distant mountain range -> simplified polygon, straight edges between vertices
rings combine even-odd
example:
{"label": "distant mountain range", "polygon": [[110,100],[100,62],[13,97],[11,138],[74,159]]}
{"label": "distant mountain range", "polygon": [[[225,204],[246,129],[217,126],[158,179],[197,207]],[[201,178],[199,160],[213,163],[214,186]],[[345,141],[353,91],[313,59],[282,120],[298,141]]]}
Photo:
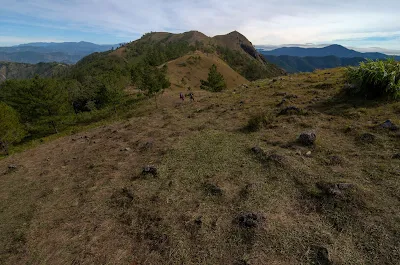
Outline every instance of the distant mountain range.
{"label": "distant mountain range", "polygon": [[0,61],[16,62],[23,63],[29,63],[33,64],[41,62],[59,62],[67,64],[73,64],[89,54],[96,52],[101,52],[113,49],[118,47],[118,44],[110,45],[100,45],[88,42],[79,42],[48,43],[31,43],[8,47],[0,47]]}
{"label": "distant mountain range", "polygon": [[322,69],[346,66],[355,66],[367,59],[371,59],[375,60],[378,59],[395,58],[396,60],[400,60],[400,56],[392,56],[376,52],[370,52],[364,53],[349,49],[340,45],[331,45],[326,47],[316,48],[290,47],[284,47],[271,50],[257,49],[266,59],[282,68],[289,73],[302,72],[310,72],[316,69]]}
{"label": "distant mountain range", "polygon": [[349,49],[340,45],[335,44],[321,48],[313,48],[291,47],[284,47],[268,51],[264,50],[258,50],[264,55],[268,55],[279,56],[284,55],[302,57],[310,56],[314,57],[335,56],[341,58],[351,58],[358,57],[368,59],[384,59],[390,57],[395,57],[398,61],[400,58],[400,56],[392,56],[381,53],[375,52],[370,52],[364,53]]}

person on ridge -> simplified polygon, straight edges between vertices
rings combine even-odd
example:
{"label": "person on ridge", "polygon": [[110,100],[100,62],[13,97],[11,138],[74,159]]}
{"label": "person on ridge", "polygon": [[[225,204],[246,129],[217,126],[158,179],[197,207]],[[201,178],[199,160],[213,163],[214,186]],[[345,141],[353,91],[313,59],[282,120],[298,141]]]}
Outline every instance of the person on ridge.
{"label": "person on ridge", "polygon": [[183,103],[184,99],[184,95],[181,91],[180,94],[180,98],[182,101]]}

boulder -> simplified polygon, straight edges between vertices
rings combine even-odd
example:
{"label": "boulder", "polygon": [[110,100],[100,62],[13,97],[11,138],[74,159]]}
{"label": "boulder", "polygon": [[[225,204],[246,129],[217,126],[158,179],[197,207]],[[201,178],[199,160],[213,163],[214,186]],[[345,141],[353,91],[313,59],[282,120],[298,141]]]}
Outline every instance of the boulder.
{"label": "boulder", "polygon": [[294,114],[298,114],[302,111],[297,107],[293,106],[289,106],[281,110],[278,114],[279,115],[287,115]]}
{"label": "boulder", "polygon": [[302,133],[301,133],[298,139],[299,143],[300,143],[306,146],[310,146],[314,144],[316,140],[316,134],[312,132],[304,132]]}
{"label": "boulder", "polygon": [[364,143],[372,143],[376,140],[376,136],[370,133],[364,133],[359,136],[359,140]]}
{"label": "boulder", "polygon": [[331,265],[332,263],[332,262],[329,257],[329,253],[326,247],[319,246],[314,245],[310,247],[309,256],[311,263],[311,264],[326,265]]}

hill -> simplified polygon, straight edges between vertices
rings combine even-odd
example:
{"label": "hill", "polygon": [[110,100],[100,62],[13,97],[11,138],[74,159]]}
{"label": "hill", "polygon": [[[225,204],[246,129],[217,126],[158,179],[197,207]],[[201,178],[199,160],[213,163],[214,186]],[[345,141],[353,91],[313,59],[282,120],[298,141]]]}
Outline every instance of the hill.
{"label": "hill", "polygon": [[[261,80],[216,94],[194,88],[197,102],[179,102],[179,92],[166,90],[158,99],[158,109],[152,99],[146,99],[112,116],[110,123],[52,140],[46,138],[41,145],[0,160],[0,264],[252,264],[397,264],[400,257],[398,236],[400,229],[399,215],[400,165],[399,132],[379,126],[388,119],[399,125],[399,102],[371,101],[347,98],[342,94],[345,83],[342,69],[331,69],[308,74],[295,74],[278,78]],[[315,145],[304,145],[297,140],[302,132],[315,132]],[[254,119],[263,125],[250,132]]]}
{"label": "hill", "polygon": [[85,56],[95,52],[101,52],[113,49],[118,47],[118,45],[99,45],[83,41],[81,42],[46,43],[31,43],[8,47],[0,47],[0,61],[4,61],[24,63],[29,63],[33,64],[43,62],[59,62],[69,64],[74,64]]}
{"label": "hill", "polygon": [[349,66],[357,66],[361,62],[366,60],[360,57],[344,58],[340,58],[335,56],[313,57],[308,56],[304,57],[291,56],[285,55],[278,56],[268,55],[263,55],[268,61],[277,65],[289,73],[304,72],[311,72],[317,69],[324,69],[340,67]]}
{"label": "hill", "polygon": [[374,52],[363,53],[352,50],[344,47],[340,45],[335,44],[321,48],[312,48],[290,47],[284,47],[276,49],[269,51],[261,50],[260,52],[264,55],[280,56],[284,55],[302,57],[308,57],[306,56],[316,57],[335,56],[341,58],[356,58],[354,57],[369,59],[383,59],[391,57],[395,57],[398,61],[400,58],[399,56],[390,56],[382,53]]}
{"label": "hill", "polygon": [[50,77],[57,76],[64,72],[68,69],[67,65],[59,63],[49,63],[27,64],[23,63],[3,62],[0,61],[0,83],[8,79],[25,79],[32,78],[36,75],[43,77]]}

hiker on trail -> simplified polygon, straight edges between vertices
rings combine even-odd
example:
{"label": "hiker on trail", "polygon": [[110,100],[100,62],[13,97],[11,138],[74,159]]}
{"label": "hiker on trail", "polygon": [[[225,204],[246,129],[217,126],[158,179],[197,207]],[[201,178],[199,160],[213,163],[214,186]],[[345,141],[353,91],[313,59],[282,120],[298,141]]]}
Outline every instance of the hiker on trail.
{"label": "hiker on trail", "polygon": [[191,102],[196,100],[194,98],[194,93],[192,92],[190,92],[189,95],[190,96],[190,100]]}
{"label": "hiker on trail", "polygon": [[181,91],[180,93],[180,98],[183,102],[184,100],[184,95]]}

